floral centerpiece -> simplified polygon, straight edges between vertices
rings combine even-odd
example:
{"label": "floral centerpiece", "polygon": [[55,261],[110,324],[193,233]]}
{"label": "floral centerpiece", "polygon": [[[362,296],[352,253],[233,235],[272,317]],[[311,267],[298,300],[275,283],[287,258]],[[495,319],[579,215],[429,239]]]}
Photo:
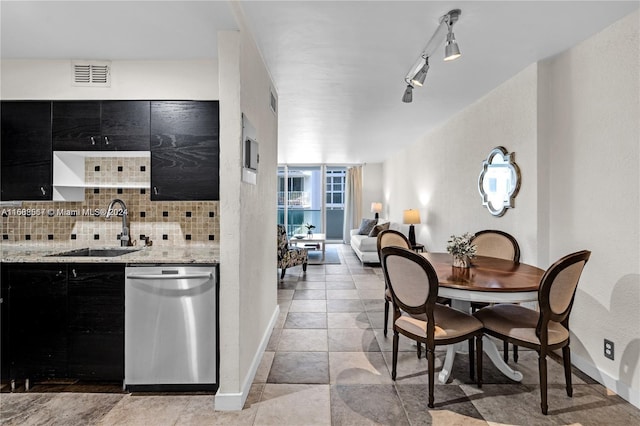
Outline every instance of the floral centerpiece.
{"label": "floral centerpiece", "polygon": [[307,229],[307,233],[310,237],[312,234],[312,229],[315,229],[315,226],[313,224],[307,223],[304,225]]}
{"label": "floral centerpiece", "polygon": [[472,244],[473,234],[468,233],[458,236],[452,235],[447,243],[447,251],[453,255],[453,267],[462,267],[467,268],[471,266],[470,259],[475,257],[477,249],[476,245]]}

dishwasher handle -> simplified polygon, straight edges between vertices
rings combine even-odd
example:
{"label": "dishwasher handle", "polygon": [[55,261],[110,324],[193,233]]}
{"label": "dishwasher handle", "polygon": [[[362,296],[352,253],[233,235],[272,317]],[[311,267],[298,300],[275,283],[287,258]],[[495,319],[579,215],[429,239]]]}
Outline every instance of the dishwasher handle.
{"label": "dishwasher handle", "polygon": [[202,273],[180,274],[130,274],[125,278],[146,280],[167,279],[199,279],[204,278],[209,279],[213,278],[213,274],[210,272],[206,273]]}

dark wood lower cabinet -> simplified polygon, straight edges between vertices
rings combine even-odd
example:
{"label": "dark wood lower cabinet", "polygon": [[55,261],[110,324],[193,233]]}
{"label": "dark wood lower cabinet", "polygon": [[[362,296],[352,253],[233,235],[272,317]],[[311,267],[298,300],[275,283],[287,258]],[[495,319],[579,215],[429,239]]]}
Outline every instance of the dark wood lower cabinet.
{"label": "dark wood lower cabinet", "polygon": [[[3,332],[8,331],[8,340],[3,338],[2,357],[8,359],[8,378],[17,380],[65,378],[101,380],[124,380],[124,264],[57,264],[3,264]],[[7,308],[6,325],[4,312]]]}
{"label": "dark wood lower cabinet", "polygon": [[67,329],[68,349],[68,376],[83,379],[122,380],[124,375],[124,266],[109,264],[69,264],[68,269],[68,325]]}
{"label": "dark wood lower cabinet", "polygon": [[6,272],[3,264],[0,263],[0,377],[4,382],[9,376],[9,365],[10,365],[8,356],[6,356],[5,351],[9,346],[8,307],[9,294],[8,281],[6,277]]}
{"label": "dark wood lower cabinet", "polygon": [[9,284],[9,340],[10,374],[11,378],[19,378],[41,379],[67,376],[67,335],[66,331],[67,311],[67,287],[66,266],[62,264],[20,264],[7,267],[7,276]]}

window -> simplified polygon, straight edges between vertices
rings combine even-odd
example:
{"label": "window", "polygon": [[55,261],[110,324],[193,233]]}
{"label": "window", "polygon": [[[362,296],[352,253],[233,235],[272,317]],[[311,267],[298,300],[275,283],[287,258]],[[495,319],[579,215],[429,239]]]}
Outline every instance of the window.
{"label": "window", "polygon": [[334,169],[327,169],[326,174],[326,206],[328,209],[335,208],[344,208],[344,196],[346,172],[345,168],[338,168]]}
{"label": "window", "polygon": [[278,167],[278,222],[285,225],[289,235],[307,233],[304,224],[310,223],[316,226],[313,232],[325,234],[328,240],[343,240],[344,211],[346,180],[346,168],[344,167],[322,165],[318,166],[294,166],[284,165]]}

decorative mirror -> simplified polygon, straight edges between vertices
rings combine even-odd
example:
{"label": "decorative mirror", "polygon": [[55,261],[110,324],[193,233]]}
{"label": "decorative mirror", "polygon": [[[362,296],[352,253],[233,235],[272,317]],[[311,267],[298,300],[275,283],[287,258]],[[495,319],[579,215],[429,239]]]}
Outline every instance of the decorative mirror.
{"label": "decorative mirror", "polygon": [[509,154],[505,148],[500,146],[493,149],[483,163],[483,167],[478,180],[478,187],[482,200],[483,205],[486,206],[490,213],[495,216],[501,216],[505,214],[507,208],[514,208],[514,200],[520,188],[521,178],[519,167],[514,161],[514,153]]}

